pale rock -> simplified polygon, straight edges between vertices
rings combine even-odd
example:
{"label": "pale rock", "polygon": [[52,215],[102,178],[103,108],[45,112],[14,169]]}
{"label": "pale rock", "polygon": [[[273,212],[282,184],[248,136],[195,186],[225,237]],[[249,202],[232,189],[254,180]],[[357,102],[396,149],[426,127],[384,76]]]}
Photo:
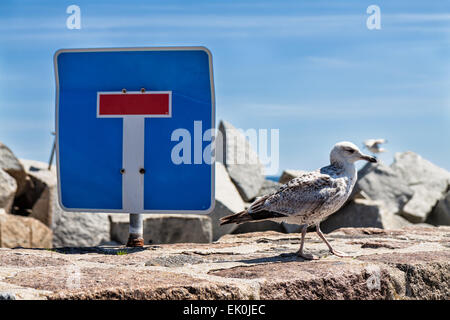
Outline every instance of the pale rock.
{"label": "pale rock", "polygon": [[251,201],[256,197],[265,179],[264,174],[264,167],[259,160],[256,152],[252,149],[250,144],[243,133],[226,121],[221,121],[219,125],[219,131],[222,139],[217,139],[216,156],[217,161],[221,162],[225,165],[229,175],[239,192],[244,201]]}
{"label": "pale rock", "polygon": [[412,198],[401,209],[400,214],[413,223],[420,223],[425,221],[437,203],[446,193],[450,184],[450,172],[437,166],[413,152],[396,153],[394,157],[394,163],[390,166],[394,171],[398,173],[413,192]]}
{"label": "pale rock", "polygon": [[5,210],[4,211],[10,214],[14,199],[17,188],[16,180],[7,173],[4,170],[0,169],[0,208]]}
{"label": "pale rock", "polygon": [[349,202],[321,223],[321,230],[327,233],[343,227],[370,227],[384,229],[393,229],[411,225],[408,221],[397,215],[393,214],[386,209],[382,201],[378,201],[362,199],[356,199]]}
{"label": "pale rock", "polygon": [[69,212],[62,209],[58,200],[58,195],[56,169],[53,166],[49,171],[47,163],[31,160],[20,159],[33,184],[33,190],[29,191],[38,196],[32,196],[38,199],[33,204],[30,216],[39,220],[48,226],[53,230],[53,245],[56,247],[84,247],[95,246],[110,241],[110,222],[107,213],[91,212]]}
{"label": "pale rock", "polygon": [[8,214],[7,215],[3,209],[0,212],[0,247],[12,248],[16,247],[33,248],[52,248],[52,232],[49,228],[39,221],[33,218],[20,216],[16,215]]}
{"label": "pale rock", "polygon": [[389,213],[394,214],[398,213],[413,195],[413,191],[404,180],[402,176],[391,168],[383,164],[379,163],[379,164],[366,165],[360,170],[361,174],[358,173],[358,180],[355,185],[352,196],[349,198],[368,198],[372,200],[378,200],[383,202],[384,207]]}
{"label": "pale rock", "polygon": [[258,193],[257,198],[263,196],[277,192],[282,185],[283,184],[270,180],[266,179],[263,183],[261,188]]}
{"label": "pale rock", "polygon": [[226,169],[222,163],[216,161],[215,166],[215,173],[216,177],[215,184],[215,209],[208,215],[211,219],[213,234],[213,240],[215,241],[223,235],[230,233],[236,229],[237,225],[231,224],[220,226],[220,218],[225,216],[243,211],[245,208],[244,202],[241,198],[237,189],[231,180]]}
{"label": "pale rock", "polygon": [[289,169],[283,171],[281,177],[280,175],[279,182],[281,184],[285,184],[294,178],[295,178],[305,173],[307,173],[307,171],[299,170],[295,170]]}
{"label": "pale rock", "polygon": [[25,170],[31,181],[31,187],[27,189],[26,198],[23,202],[25,206],[30,206],[31,210],[31,214],[29,216],[37,219],[52,228],[52,218],[55,208],[50,204],[57,203],[57,178],[55,165],[48,170],[48,166],[46,163],[34,160],[20,159],[20,161],[25,169]]}
{"label": "pale rock", "polygon": [[16,196],[20,195],[24,192],[27,181],[27,176],[25,172],[23,167],[20,162],[13,153],[7,146],[0,142],[0,169],[2,169],[16,180],[17,186]]}
{"label": "pale rock", "polygon": [[448,191],[444,198],[440,199],[438,203],[431,213],[428,217],[426,222],[433,225],[450,225],[450,191]]}
{"label": "pale rock", "polygon": [[52,200],[50,204],[53,209],[52,225],[53,235],[53,243],[54,247],[87,247],[96,246],[111,240],[110,235],[110,222],[108,213],[94,212],[70,212],[62,210],[62,209],[56,201],[56,197],[51,197]]}

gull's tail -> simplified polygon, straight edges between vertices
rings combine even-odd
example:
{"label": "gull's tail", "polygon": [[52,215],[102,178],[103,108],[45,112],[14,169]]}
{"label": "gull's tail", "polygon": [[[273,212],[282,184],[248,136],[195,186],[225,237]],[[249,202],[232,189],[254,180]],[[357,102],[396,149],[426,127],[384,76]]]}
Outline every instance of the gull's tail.
{"label": "gull's tail", "polygon": [[220,221],[220,225],[235,223],[239,224],[245,222],[253,220],[253,219],[249,214],[247,210],[245,210],[238,213],[226,216],[221,218]]}

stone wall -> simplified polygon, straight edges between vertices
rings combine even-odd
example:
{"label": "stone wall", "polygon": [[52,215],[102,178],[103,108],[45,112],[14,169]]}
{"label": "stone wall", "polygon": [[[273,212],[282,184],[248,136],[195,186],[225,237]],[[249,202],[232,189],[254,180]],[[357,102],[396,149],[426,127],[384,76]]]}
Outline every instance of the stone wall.
{"label": "stone wall", "polygon": [[322,258],[314,261],[305,261],[294,254],[300,243],[300,234],[288,234],[268,232],[226,235],[211,244],[195,244],[189,243],[153,245],[138,249],[109,246],[90,248],[65,248],[49,250],[19,249],[0,249],[0,295],[17,299],[216,299],[417,299],[450,299],[450,248],[449,243],[450,227],[409,227],[390,231],[374,228],[343,228],[328,235],[329,240],[336,248],[353,256],[342,258],[330,255],[325,244],[313,233],[307,233],[305,250]]}

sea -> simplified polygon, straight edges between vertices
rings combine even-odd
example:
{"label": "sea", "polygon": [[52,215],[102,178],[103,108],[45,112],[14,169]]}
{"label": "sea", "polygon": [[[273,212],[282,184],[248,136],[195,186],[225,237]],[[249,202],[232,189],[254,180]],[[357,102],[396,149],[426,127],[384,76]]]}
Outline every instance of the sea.
{"label": "sea", "polygon": [[281,176],[277,175],[278,176],[266,176],[266,179],[273,181],[278,182]]}

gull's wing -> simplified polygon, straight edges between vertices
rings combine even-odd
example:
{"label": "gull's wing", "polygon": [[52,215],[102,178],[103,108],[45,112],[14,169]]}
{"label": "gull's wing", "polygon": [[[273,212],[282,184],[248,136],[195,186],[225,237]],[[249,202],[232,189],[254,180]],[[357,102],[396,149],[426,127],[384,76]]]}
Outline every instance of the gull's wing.
{"label": "gull's wing", "polygon": [[277,192],[262,197],[255,201],[250,207],[248,211],[252,218],[256,220],[294,215],[307,215],[320,209],[325,202],[336,196],[339,190],[332,178],[327,174],[321,173],[318,171],[314,171],[302,175],[291,180],[280,188]]}

